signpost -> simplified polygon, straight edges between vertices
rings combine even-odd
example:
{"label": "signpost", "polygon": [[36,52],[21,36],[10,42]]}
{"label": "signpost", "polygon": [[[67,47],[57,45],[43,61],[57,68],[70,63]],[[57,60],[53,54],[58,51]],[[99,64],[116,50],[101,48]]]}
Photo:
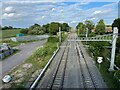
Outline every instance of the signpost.
{"label": "signpost", "polygon": [[99,69],[100,69],[100,65],[102,62],[103,57],[98,57],[97,63],[98,61],[99,65]]}

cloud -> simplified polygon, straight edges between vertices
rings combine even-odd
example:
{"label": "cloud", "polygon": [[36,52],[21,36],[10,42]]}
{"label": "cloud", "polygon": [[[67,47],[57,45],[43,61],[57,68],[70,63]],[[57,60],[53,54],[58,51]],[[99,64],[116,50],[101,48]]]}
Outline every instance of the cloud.
{"label": "cloud", "polygon": [[99,10],[100,11],[96,11],[92,14],[99,14],[103,12]]}
{"label": "cloud", "polygon": [[7,14],[9,13],[5,13],[4,12],[3,17],[7,17],[5,18],[9,17],[13,17],[15,14],[16,13],[11,13]]}
{"label": "cloud", "polygon": [[3,21],[4,19],[8,20],[12,20],[12,21],[16,20],[16,17],[17,19],[20,15],[21,14],[11,13],[4,13],[2,16]]}
{"label": "cloud", "polygon": [[55,8],[52,8],[52,11],[55,11]]}
{"label": "cloud", "polygon": [[[119,0],[25,0],[27,2],[119,2]],[[24,2],[24,0],[2,0],[4,2],[9,2],[7,1],[11,2],[15,1],[13,2],[19,2],[17,1],[22,2]]]}
{"label": "cloud", "polygon": [[[86,20],[92,20],[96,23],[99,19],[105,19],[107,23],[111,24],[110,23],[117,17],[117,3],[110,3],[103,5],[102,5],[98,7],[89,7],[89,6],[93,5],[94,3],[91,4],[90,2],[56,2],[34,2],[36,3],[30,2],[25,3],[15,2],[4,2],[3,5],[3,18],[4,24],[13,23],[13,25],[20,26],[15,24],[22,22],[20,23],[22,23],[21,27],[22,25],[27,26],[36,23],[40,24],[44,24],[55,21],[64,22],[66,22],[70,24],[70,25],[75,27],[75,25],[79,22]],[[90,8],[85,9],[83,9],[87,7],[88,7]],[[6,9],[8,10],[5,10]],[[7,20],[4,20],[5,19]],[[12,22],[9,22],[10,21]]]}
{"label": "cloud", "polygon": [[3,10],[6,12],[13,12],[14,10],[14,8],[10,6],[8,7],[7,7]]}

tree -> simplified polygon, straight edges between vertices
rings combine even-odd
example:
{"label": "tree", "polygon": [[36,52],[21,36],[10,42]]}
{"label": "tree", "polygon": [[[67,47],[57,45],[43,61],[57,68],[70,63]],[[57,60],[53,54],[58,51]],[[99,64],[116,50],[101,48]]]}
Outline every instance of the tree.
{"label": "tree", "polygon": [[21,28],[20,33],[27,34],[28,34],[28,30],[29,31],[26,27],[26,29],[22,29]]}
{"label": "tree", "polygon": [[98,35],[103,34],[105,34],[105,27],[106,27],[103,19],[102,19],[97,23],[96,28],[96,32]]}
{"label": "tree", "polygon": [[35,24],[30,27],[29,28],[28,34],[35,35],[41,35],[45,33],[45,28],[44,27],[40,27],[42,26],[38,24]]}
{"label": "tree", "polygon": [[68,31],[69,27],[70,26],[66,23],[64,23],[60,25],[62,26],[62,31]]}
{"label": "tree", "polygon": [[35,24],[31,26],[30,25],[29,29],[32,30],[37,27],[41,27],[40,26],[39,24]]}
{"label": "tree", "polygon": [[78,29],[78,34],[85,34],[86,30],[85,32],[85,24],[84,24],[81,22],[80,21],[76,27],[77,31]]}
{"label": "tree", "polygon": [[112,24],[112,28],[117,27],[118,27],[119,31],[120,34],[120,18],[117,19],[116,18]]}
{"label": "tree", "polygon": [[13,27],[12,26],[8,26],[9,29],[13,29]]}
{"label": "tree", "polygon": [[50,26],[49,22],[48,24],[41,26],[44,28],[45,32],[45,33],[49,33],[49,24]]}
{"label": "tree", "polygon": [[91,33],[91,30],[94,29],[94,23],[92,21],[88,20],[86,20],[85,23],[86,28],[88,28],[88,34]]}
{"label": "tree", "polygon": [[10,29],[6,26],[5,26],[1,28],[3,29],[2,30]]}
{"label": "tree", "polygon": [[59,30],[59,28],[61,25],[60,24],[56,22],[52,22],[49,26],[49,30],[50,34],[56,35]]}
{"label": "tree", "polygon": [[11,26],[6,26],[2,27],[2,30],[13,29],[13,27]]}

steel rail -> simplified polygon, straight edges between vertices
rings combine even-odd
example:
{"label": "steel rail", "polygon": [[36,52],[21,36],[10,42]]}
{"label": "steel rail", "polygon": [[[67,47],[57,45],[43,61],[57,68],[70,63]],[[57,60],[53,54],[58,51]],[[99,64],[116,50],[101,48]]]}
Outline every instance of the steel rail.
{"label": "steel rail", "polygon": [[[77,44],[77,48],[78,52],[80,58],[81,56],[84,60],[86,66],[89,74],[92,81],[92,83],[94,87],[95,90],[96,88],[96,86],[93,79],[88,65],[86,59],[85,59],[82,51],[78,44],[80,43]],[[86,78],[84,77],[82,67],[81,69],[83,78],[84,79]],[[85,89],[86,87],[87,89],[85,81],[83,84],[85,85]],[[80,67],[81,67],[81,63],[80,63]],[[80,62],[80,59],[79,61]]]}
{"label": "steel rail", "polygon": [[42,77],[50,64],[55,56],[58,52],[60,48],[58,48],[50,59],[42,71],[33,83],[30,87],[29,90],[30,90],[34,89],[36,85],[37,85],[39,81]]}

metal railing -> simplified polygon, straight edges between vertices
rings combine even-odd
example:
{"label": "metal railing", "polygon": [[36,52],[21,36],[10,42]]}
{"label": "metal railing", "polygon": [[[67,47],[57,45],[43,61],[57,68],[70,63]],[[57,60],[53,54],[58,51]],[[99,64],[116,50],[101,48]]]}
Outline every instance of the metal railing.
{"label": "metal railing", "polygon": [[58,48],[50,59],[42,71],[33,83],[29,89],[30,90],[34,89],[36,85],[37,85],[39,81],[42,77],[50,64],[55,56],[59,50],[61,48]]}

